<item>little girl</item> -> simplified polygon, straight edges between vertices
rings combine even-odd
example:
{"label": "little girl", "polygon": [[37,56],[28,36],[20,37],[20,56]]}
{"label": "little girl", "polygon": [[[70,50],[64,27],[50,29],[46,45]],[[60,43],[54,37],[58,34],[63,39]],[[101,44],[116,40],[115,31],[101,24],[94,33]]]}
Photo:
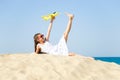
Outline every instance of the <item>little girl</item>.
{"label": "little girl", "polygon": [[44,53],[56,55],[67,55],[72,56],[76,54],[72,53],[69,53],[68,51],[67,44],[66,44],[68,39],[68,35],[71,29],[72,23],[72,19],[73,21],[74,15],[72,14],[66,13],[66,15],[67,15],[69,19],[67,27],[63,35],[58,44],[54,45],[50,44],[49,40],[50,34],[52,27],[53,22],[55,19],[55,17],[52,17],[48,28],[47,34],[45,37],[43,34],[39,33],[35,34],[34,37],[35,52],[36,53],[38,54],[43,52]]}

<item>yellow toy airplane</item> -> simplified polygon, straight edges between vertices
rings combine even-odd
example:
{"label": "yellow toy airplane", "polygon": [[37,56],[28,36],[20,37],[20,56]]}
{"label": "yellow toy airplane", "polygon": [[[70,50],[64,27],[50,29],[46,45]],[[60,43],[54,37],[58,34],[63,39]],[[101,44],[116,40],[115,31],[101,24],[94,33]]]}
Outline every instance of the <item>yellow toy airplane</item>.
{"label": "yellow toy airplane", "polygon": [[58,12],[54,12],[54,13],[43,16],[42,17],[43,19],[47,21],[48,20],[49,20],[53,17],[57,16],[58,14]]}

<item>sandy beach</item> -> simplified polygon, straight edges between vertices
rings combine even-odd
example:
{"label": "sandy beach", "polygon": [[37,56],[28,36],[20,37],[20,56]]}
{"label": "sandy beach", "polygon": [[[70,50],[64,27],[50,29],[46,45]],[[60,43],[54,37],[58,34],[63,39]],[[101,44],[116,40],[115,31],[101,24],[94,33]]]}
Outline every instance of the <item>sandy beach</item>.
{"label": "sandy beach", "polygon": [[20,53],[18,54],[1,54],[0,57],[0,80],[120,80],[120,65],[118,65],[114,63],[105,62],[97,60],[94,60],[77,55],[75,56],[60,56],[54,55],[42,54],[24,53]]}

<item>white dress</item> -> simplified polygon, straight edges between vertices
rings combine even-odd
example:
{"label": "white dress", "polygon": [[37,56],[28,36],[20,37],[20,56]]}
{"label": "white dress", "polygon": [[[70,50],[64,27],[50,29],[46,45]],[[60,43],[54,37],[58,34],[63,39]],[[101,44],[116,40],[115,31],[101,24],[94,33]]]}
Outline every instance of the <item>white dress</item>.
{"label": "white dress", "polygon": [[68,55],[68,50],[66,42],[64,38],[64,36],[62,36],[62,37],[57,45],[53,45],[51,44],[47,41],[43,44],[38,44],[37,46],[41,48],[41,52],[45,52],[49,54],[58,55]]}

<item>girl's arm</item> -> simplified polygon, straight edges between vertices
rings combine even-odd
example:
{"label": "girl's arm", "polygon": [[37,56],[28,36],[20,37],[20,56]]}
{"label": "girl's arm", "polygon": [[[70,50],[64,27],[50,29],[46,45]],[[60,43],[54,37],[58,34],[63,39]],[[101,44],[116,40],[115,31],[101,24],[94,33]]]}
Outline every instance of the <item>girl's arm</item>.
{"label": "girl's arm", "polygon": [[40,51],[41,53],[41,48],[37,46],[36,49],[35,53],[39,54]]}
{"label": "girl's arm", "polygon": [[53,22],[55,18],[56,17],[52,17],[52,18],[49,25],[48,30],[46,36],[46,40],[49,41],[50,33],[52,28]]}

